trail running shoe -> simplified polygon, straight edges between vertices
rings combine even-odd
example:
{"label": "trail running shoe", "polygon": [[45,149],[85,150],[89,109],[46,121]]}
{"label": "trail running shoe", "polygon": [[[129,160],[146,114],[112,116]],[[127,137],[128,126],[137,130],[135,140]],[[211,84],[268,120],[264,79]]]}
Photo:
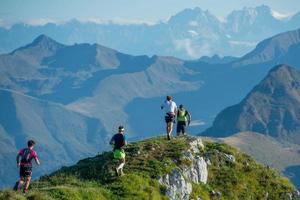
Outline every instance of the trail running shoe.
{"label": "trail running shoe", "polygon": [[119,173],[116,167],[115,170],[115,175],[118,176],[119,176]]}
{"label": "trail running shoe", "polygon": [[18,190],[19,182],[16,182],[13,188],[14,191],[17,191]]}
{"label": "trail running shoe", "polygon": [[170,134],[167,134],[167,139],[170,140],[171,140],[171,138]]}

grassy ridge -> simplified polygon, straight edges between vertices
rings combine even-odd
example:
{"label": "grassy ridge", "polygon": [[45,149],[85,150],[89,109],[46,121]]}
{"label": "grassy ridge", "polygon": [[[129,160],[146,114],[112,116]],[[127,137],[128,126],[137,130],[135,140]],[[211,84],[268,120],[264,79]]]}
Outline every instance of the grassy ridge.
{"label": "grassy ridge", "polygon": [[[163,194],[166,188],[158,183],[158,177],[170,172],[172,169],[190,165],[190,163],[183,159],[182,155],[189,147],[189,138],[177,138],[168,142],[164,137],[158,137],[131,144],[126,148],[127,160],[124,170],[126,175],[122,177],[115,177],[113,170],[117,163],[113,158],[111,152],[105,152],[92,158],[88,158],[80,161],[75,165],[70,167],[64,167],[51,175],[42,177],[40,180],[33,183],[30,192],[25,196],[10,190],[0,191],[0,199],[31,199],[35,200],[46,199],[94,199],[129,199],[169,199]],[[287,193],[293,193],[296,189],[286,178],[282,177],[276,172],[257,163],[250,157],[227,145],[205,141],[205,148],[201,150],[201,155],[210,160],[211,165],[208,165],[209,175],[207,184],[197,184],[193,183],[193,190],[191,195],[191,199],[195,199],[200,196],[203,200],[213,198],[211,194],[219,195],[219,199],[265,199],[266,195],[270,199],[287,199]],[[233,155],[235,158],[235,162],[228,160],[227,155]]]}

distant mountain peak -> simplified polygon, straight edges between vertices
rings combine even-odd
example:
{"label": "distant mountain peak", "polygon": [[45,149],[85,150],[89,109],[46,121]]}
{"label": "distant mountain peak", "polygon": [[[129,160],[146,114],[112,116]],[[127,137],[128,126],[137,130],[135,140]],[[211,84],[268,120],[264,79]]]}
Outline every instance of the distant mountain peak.
{"label": "distant mountain peak", "polygon": [[271,14],[271,8],[269,6],[265,5],[259,5],[261,6],[251,7],[245,7],[241,10],[232,11],[234,12],[238,12],[251,13],[249,14],[254,13],[258,14],[260,13]]}
{"label": "distant mountain peak", "polygon": [[200,8],[201,7],[196,7],[194,8],[189,8],[185,9],[178,13],[174,15],[170,18],[168,22],[172,24],[177,24],[188,23],[192,21],[209,21],[211,20],[218,21],[216,17],[207,10],[205,11]]}
{"label": "distant mountain peak", "polygon": [[292,67],[284,64],[280,64],[271,69],[265,78],[249,92],[247,96],[239,103],[225,109],[218,114],[211,128],[207,129],[204,133],[206,135],[223,137],[232,135],[239,132],[248,131],[255,132],[271,136],[281,141],[287,141],[300,144],[300,138],[299,134],[300,126],[299,114],[300,106],[300,72]]}
{"label": "distant mountain peak", "polygon": [[271,13],[271,8],[269,6],[262,4],[264,5],[262,5],[255,7],[256,10],[260,12],[264,12]]}
{"label": "distant mountain peak", "polygon": [[42,45],[56,44],[60,44],[59,43],[51,38],[44,34],[39,35],[36,39],[35,38],[31,44],[31,46]]}
{"label": "distant mountain peak", "polygon": [[[11,54],[20,53],[26,55],[30,58],[35,58],[37,62],[39,62],[44,58],[49,56],[56,52],[57,50],[63,47],[65,47],[65,45],[61,44],[44,34],[42,34],[37,37],[37,38],[33,40],[33,42],[25,46],[19,48],[13,51]],[[34,53],[32,52],[33,50],[34,52]]]}
{"label": "distant mountain peak", "polygon": [[289,65],[284,64],[280,64],[276,66],[269,71],[268,75],[285,72],[286,71],[296,71],[295,68],[290,67]]}

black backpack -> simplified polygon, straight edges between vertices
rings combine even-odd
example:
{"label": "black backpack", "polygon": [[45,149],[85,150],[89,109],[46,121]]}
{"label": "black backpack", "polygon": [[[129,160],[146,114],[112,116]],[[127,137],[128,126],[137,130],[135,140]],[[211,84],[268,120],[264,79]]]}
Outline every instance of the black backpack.
{"label": "black backpack", "polygon": [[21,158],[21,163],[31,163],[31,161],[30,156],[32,152],[33,151],[28,148],[27,148],[23,150],[25,151],[24,152]]}

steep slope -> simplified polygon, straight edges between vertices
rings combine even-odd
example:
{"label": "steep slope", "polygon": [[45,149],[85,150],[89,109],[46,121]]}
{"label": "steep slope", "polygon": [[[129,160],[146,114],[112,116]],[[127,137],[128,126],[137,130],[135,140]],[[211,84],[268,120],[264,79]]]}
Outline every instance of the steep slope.
{"label": "steep slope", "polygon": [[13,184],[16,179],[18,174],[15,159],[19,149],[26,147],[26,141],[33,138],[37,143],[36,147],[42,164],[39,168],[35,169],[35,177],[52,171],[63,165],[68,165],[73,163],[79,159],[93,154],[106,148],[106,136],[103,131],[103,127],[98,120],[84,116],[66,109],[61,105],[39,100],[13,91],[5,90],[0,90],[0,134],[1,138],[0,145],[0,165],[1,187]]}
{"label": "steep slope", "polygon": [[286,140],[298,144],[300,143],[299,130],[300,124],[299,117],[300,89],[299,91],[300,77],[300,72],[286,65],[279,65],[271,69],[269,73],[247,96],[247,97],[238,104],[227,108],[218,115],[215,120],[212,127],[207,130],[202,134],[218,136],[228,136],[241,131],[251,131],[269,135],[280,140]]}
{"label": "steep slope", "polygon": [[[297,55],[299,51],[300,35],[300,29],[295,30],[279,34],[273,37],[267,39],[259,43],[254,50],[244,56],[238,61],[234,62],[233,66],[248,65],[252,65],[265,62],[269,62],[275,60],[279,63],[285,63],[290,64],[299,65],[299,63],[294,63],[295,59],[291,58]],[[286,55],[291,55],[289,56]]]}
{"label": "steep slope", "polygon": [[278,170],[285,174],[293,183],[299,190],[300,186],[299,178],[300,154],[300,145],[290,143],[286,142],[282,143],[269,136],[266,136],[259,133],[249,132],[243,132],[225,138],[221,138],[222,141],[229,145],[237,147],[248,154],[254,157],[259,162],[269,166]]}
{"label": "steep slope", "polygon": [[234,11],[227,16],[225,20],[219,19],[208,11],[204,11],[198,7],[191,9],[186,9],[171,16],[169,20],[165,20],[151,24],[147,23],[130,23],[105,21],[101,22],[82,22],[74,19],[64,23],[51,23],[35,26],[21,23],[16,24],[9,28],[0,28],[0,53],[12,51],[12,50],[28,43],[41,34],[46,34],[63,43],[68,44],[72,44],[76,42],[85,43],[99,43],[130,54],[139,55],[147,55],[151,56],[156,54],[161,55],[175,56],[184,59],[194,59],[204,56],[210,56],[216,54],[223,56],[241,56],[249,51],[260,41],[266,38],[281,32],[299,28],[299,13],[290,19],[280,20],[273,16],[273,12],[271,8],[264,5],[252,8],[247,7],[240,10]]}
{"label": "steep slope", "polygon": [[55,172],[49,176],[44,176],[40,180],[33,183],[32,190],[25,196],[21,196],[17,193],[12,192],[8,190],[4,191],[0,191],[0,198],[23,199],[132,199],[182,199],[186,200],[191,199],[201,199],[205,200],[217,198],[218,199],[246,199],[250,198],[261,199],[296,199],[299,197],[294,187],[287,179],[281,176],[275,171],[257,163],[250,157],[225,144],[214,143],[207,141],[203,143],[200,138],[183,137],[168,141],[164,138],[158,137],[131,144],[125,149],[128,158],[125,167],[125,176],[115,178],[113,171],[113,167],[116,163],[112,158],[112,152],[106,152],[100,155],[79,161],[76,165],[69,167],[64,167],[60,170]]}

